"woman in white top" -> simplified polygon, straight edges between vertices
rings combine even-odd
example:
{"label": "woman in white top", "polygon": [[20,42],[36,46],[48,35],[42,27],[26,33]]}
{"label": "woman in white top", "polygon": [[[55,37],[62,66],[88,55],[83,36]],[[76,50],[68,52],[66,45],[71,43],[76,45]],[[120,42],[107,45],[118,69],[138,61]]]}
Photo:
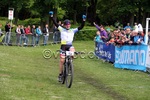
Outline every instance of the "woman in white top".
{"label": "woman in white top", "polygon": [[[61,44],[61,48],[59,48],[63,51],[71,51],[75,52],[75,50],[72,44],[74,36],[75,32],[76,33],[83,28],[85,23],[86,17],[85,15],[82,16],[83,20],[81,26],[80,26],[77,28],[73,28],[72,30],[71,25],[71,24],[70,20],[66,19],[63,24],[63,27],[56,22],[53,18],[53,13],[51,10],[49,13],[51,18],[53,22],[60,32]],[[61,80],[62,74],[62,70],[65,56],[62,52],[60,55],[59,70],[59,74],[58,78],[59,82],[63,81]]]}

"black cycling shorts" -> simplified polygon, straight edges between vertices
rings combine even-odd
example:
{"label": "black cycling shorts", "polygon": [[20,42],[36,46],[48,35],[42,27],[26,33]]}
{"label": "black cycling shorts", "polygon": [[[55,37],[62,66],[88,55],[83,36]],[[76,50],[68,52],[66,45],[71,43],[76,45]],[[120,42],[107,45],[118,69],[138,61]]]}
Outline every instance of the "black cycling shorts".
{"label": "black cycling shorts", "polygon": [[70,48],[74,46],[70,45],[61,45],[61,48],[59,48],[63,51],[70,51]]}
{"label": "black cycling shorts", "polygon": [[61,45],[60,51],[60,55],[64,55],[64,51],[70,51],[70,48],[75,48],[71,45]]}

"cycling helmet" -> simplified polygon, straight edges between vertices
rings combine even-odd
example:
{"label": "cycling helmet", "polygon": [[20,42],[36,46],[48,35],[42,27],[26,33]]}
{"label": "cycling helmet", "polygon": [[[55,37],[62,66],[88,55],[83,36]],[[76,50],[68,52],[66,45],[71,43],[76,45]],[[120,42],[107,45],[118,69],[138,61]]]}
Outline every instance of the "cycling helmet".
{"label": "cycling helmet", "polygon": [[68,25],[71,24],[70,20],[66,19],[65,21],[64,19],[64,25]]}

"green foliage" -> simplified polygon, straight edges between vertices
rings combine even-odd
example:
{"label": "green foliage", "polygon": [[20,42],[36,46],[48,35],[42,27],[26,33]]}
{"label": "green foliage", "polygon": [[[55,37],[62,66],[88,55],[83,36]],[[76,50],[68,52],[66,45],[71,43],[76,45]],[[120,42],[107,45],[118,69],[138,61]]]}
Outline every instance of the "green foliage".
{"label": "green foliage", "polygon": [[[10,19],[9,21],[7,17],[0,17],[0,24],[2,24],[2,28],[1,26],[2,31],[5,31],[5,26],[7,22],[11,23]],[[13,20],[12,22],[12,26],[15,27],[14,23],[13,25]],[[13,27],[12,32],[14,29]]]}
{"label": "green foliage", "polygon": [[115,27],[111,25],[112,26],[105,26],[105,30],[109,30],[112,31],[116,29]]}
{"label": "green foliage", "polygon": [[[69,18],[75,22],[79,21],[82,14],[87,14],[87,21],[92,24],[93,21],[97,22],[96,21],[101,23],[102,24],[108,24],[108,23],[112,25],[117,20],[118,20],[124,24],[126,20],[128,22],[132,20],[131,15],[136,17],[136,20],[134,18],[134,22],[135,21],[140,19],[144,22],[146,17],[149,17],[150,8],[149,5],[149,0],[107,0],[107,4],[105,0],[21,0],[23,1],[17,0],[0,0],[0,16],[5,16],[9,15],[7,13],[9,7],[10,7],[14,8],[16,20],[20,19],[33,18],[37,17],[40,18],[43,23],[48,22],[49,20],[48,12],[51,10],[55,11],[56,14],[58,19],[61,20],[64,18],[62,17]],[[138,17],[142,16],[141,17],[141,18]],[[143,21],[142,19],[143,17]]]}
{"label": "green foliage", "polygon": [[9,19],[6,17],[0,17],[0,21],[5,20],[5,21]]}
{"label": "green foliage", "polygon": [[96,30],[81,30],[83,31],[79,31],[76,35],[75,33],[75,40],[81,40],[85,41],[90,40],[94,40],[94,38],[96,34]]}
{"label": "green foliage", "polygon": [[0,17],[0,24],[3,26],[1,28],[3,32],[5,30],[4,26],[5,26],[8,19],[9,18],[4,17]]}
{"label": "green foliage", "polygon": [[27,26],[28,25],[40,25],[40,18],[30,18],[25,20],[20,20],[19,19],[18,24]]}
{"label": "green foliage", "polygon": [[58,20],[62,20],[64,16],[66,13],[66,11],[59,7],[57,9],[57,16]]}

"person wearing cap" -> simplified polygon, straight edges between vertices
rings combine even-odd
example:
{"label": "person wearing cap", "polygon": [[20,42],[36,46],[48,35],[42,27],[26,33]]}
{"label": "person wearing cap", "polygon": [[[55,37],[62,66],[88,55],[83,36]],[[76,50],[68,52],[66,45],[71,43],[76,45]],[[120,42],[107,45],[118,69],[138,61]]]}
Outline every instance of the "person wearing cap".
{"label": "person wearing cap", "polygon": [[[70,51],[75,52],[75,49],[72,44],[74,36],[75,32],[76,33],[83,28],[85,23],[86,17],[85,15],[82,16],[83,20],[81,26],[80,26],[77,28],[71,28],[71,24],[70,20],[66,19],[65,21],[64,19],[63,27],[56,22],[53,17],[53,13],[51,10],[49,13],[51,18],[53,22],[60,32],[61,44],[60,50],[63,51]],[[62,81],[61,77],[62,79],[62,72],[63,68],[62,70],[63,67],[65,55],[62,53],[60,53],[60,57],[59,68],[59,72],[58,81],[60,82]]]}

